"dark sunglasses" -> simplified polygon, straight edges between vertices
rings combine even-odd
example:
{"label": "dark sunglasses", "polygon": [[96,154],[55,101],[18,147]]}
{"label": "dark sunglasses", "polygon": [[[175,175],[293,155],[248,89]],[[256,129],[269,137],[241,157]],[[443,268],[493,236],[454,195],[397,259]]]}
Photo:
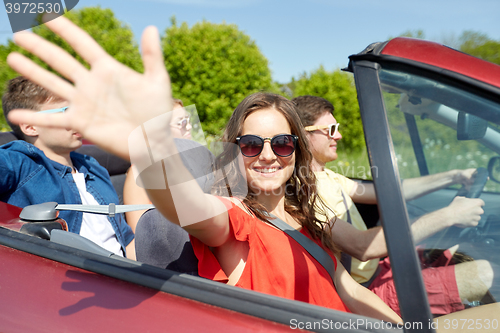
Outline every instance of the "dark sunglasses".
{"label": "dark sunglasses", "polygon": [[276,155],[283,157],[287,157],[294,153],[296,146],[298,136],[290,134],[280,134],[270,138],[263,138],[259,136],[255,135],[244,135],[236,138],[237,143],[240,148],[242,154],[247,157],[254,157],[259,155],[262,151],[266,140],[270,141],[271,148]]}

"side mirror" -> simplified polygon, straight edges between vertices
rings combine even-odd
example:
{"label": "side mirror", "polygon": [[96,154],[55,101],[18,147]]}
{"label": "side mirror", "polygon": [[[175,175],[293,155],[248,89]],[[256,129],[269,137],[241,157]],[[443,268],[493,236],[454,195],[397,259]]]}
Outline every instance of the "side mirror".
{"label": "side mirror", "polygon": [[500,183],[500,156],[495,156],[490,159],[488,165],[489,178],[495,182]]}
{"label": "side mirror", "polygon": [[483,138],[485,134],[488,127],[488,122],[485,120],[479,117],[460,111],[458,115],[457,124],[457,140],[475,140]]}

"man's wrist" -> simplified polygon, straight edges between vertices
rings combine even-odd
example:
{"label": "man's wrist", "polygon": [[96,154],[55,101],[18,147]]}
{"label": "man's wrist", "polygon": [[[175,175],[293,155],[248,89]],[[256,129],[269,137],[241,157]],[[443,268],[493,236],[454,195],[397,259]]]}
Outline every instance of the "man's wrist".
{"label": "man's wrist", "polygon": [[452,221],[453,211],[450,211],[450,207],[448,206],[443,208],[442,208],[428,214],[427,217],[434,224],[438,224],[443,226],[439,229],[441,229],[453,226],[454,224]]}
{"label": "man's wrist", "polygon": [[451,184],[459,184],[463,183],[463,178],[462,171],[457,169],[456,169],[448,171],[451,173]]}

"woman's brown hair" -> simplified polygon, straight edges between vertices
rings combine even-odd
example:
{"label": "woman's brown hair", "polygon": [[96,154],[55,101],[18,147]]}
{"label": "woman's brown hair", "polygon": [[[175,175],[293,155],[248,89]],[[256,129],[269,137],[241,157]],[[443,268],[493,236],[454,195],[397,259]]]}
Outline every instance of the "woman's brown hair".
{"label": "woman's brown hair", "polygon": [[[282,96],[274,94],[259,92],[246,97],[235,109],[226,127],[222,137],[223,143],[231,143],[224,145],[223,151],[216,159],[217,174],[213,189],[213,194],[239,197],[260,220],[267,221],[269,217],[267,210],[257,202],[256,197],[251,188],[246,186],[246,180],[238,165],[238,158],[239,150],[236,144],[236,138],[241,134],[244,122],[249,115],[256,111],[271,108],[283,114],[290,126],[292,134],[297,135],[298,139],[295,152],[295,168],[292,176],[285,185],[285,210],[303,226],[311,235],[315,239],[319,239],[323,245],[337,255],[339,252],[331,237],[331,224],[325,223],[326,219],[325,206],[317,194],[316,183],[316,178],[311,168],[312,155],[309,150],[305,132],[294,103]],[[324,221],[318,219],[316,214],[325,215]]]}

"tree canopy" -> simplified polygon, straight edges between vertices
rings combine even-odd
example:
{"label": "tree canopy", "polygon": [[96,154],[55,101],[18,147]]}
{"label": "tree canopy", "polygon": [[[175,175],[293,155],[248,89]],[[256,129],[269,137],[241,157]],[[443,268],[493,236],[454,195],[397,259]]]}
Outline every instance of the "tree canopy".
{"label": "tree canopy", "polygon": [[[166,28],[162,37],[162,45],[165,58],[165,63],[171,78],[174,97],[179,98],[187,105],[195,104],[205,133],[216,136],[226,124],[233,110],[243,98],[256,91],[270,91],[293,97],[307,94],[323,97],[329,100],[335,107],[334,115],[341,124],[341,129],[344,136],[342,143],[347,150],[360,150],[364,148],[364,139],[357,98],[352,76],[339,70],[329,71],[321,67],[309,74],[305,73],[279,90],[277,84],[272,81],[271,74],[267,60],[252,39],[233,24],[216,24],[205,21],[197,23],[190,27],[184,22],[179,25],[173,16],[170,27]],[[64,15],[88,32],[108,53],[122,63],[139,72],[143,70],[139,50],[130,27],[118,20],[110,9],[104,9],[100,7],[87,7],[80,10],[72,10]],[[500,41],[491,40],[486,34],[466,30],[459,38],[459,50],[500,65]],[[6,45],[0,45],[0,95],[2,95],[7,81],[18,75],[6,63],[7,54],[16,51],[26,55],[41,66],[50,70],[42,61],[26,52],[9,40]],[[63,48],[83,63],[86,64],[70,47],[67,43],[41,24],[31,30],[37,34]],[[425,38],[423,30],[409,30],[401,35],[410,37]],[[0,131],[9,129],[1,111],[0,116]]]}
{"label": "tree canopy", "polygon": [[468,30],[462,33],[459,39],[461,43],[460,49],[461,51],[483,59],[500,65],[500,41],[496,41],[491,39],[485,34]]}
{"label": "tree canopy", "polygon": [[[65,14],[65,16],[87,32],[112,56],[119,61],[137,71],[143,70],[140,54],[131,29],[115,17],[112,10],[98,7],[87,7],[80,10],[73,10]],[[11,52],[19,52],[25,55],[43,67],[50,69],[44,62],[25,51],[9,40],[7,45],[0,45],[0,95],[2,95],[6,86],[7,81],[19,75],[8,66],[6,62],[7,55]],[[77,58],[80,62],[85,63],[72,49],[68,44],[43,25],[32,28],[33,32],[61,47]],[[11,128],[6,124],[2,109],[0,116],[0,130],[8,130]]]}
{"label": "tree canopy", "polygon": [[242,32],[233,24],[216,24],[205,21],[197,23],[190,27],[184,22],[179,26],[173,17],[171,26],[166,29],[162,42],[166,66],[170,75],[174,97],[182,100],[185,105],[195,104],[201,122],[205,133],[214,135],[219,134],[221,130],[226,124],[235,107],[249,94],[259,91],[278,91],[273,85],[267,59],[263,55],[255,43],[250,37]]}

